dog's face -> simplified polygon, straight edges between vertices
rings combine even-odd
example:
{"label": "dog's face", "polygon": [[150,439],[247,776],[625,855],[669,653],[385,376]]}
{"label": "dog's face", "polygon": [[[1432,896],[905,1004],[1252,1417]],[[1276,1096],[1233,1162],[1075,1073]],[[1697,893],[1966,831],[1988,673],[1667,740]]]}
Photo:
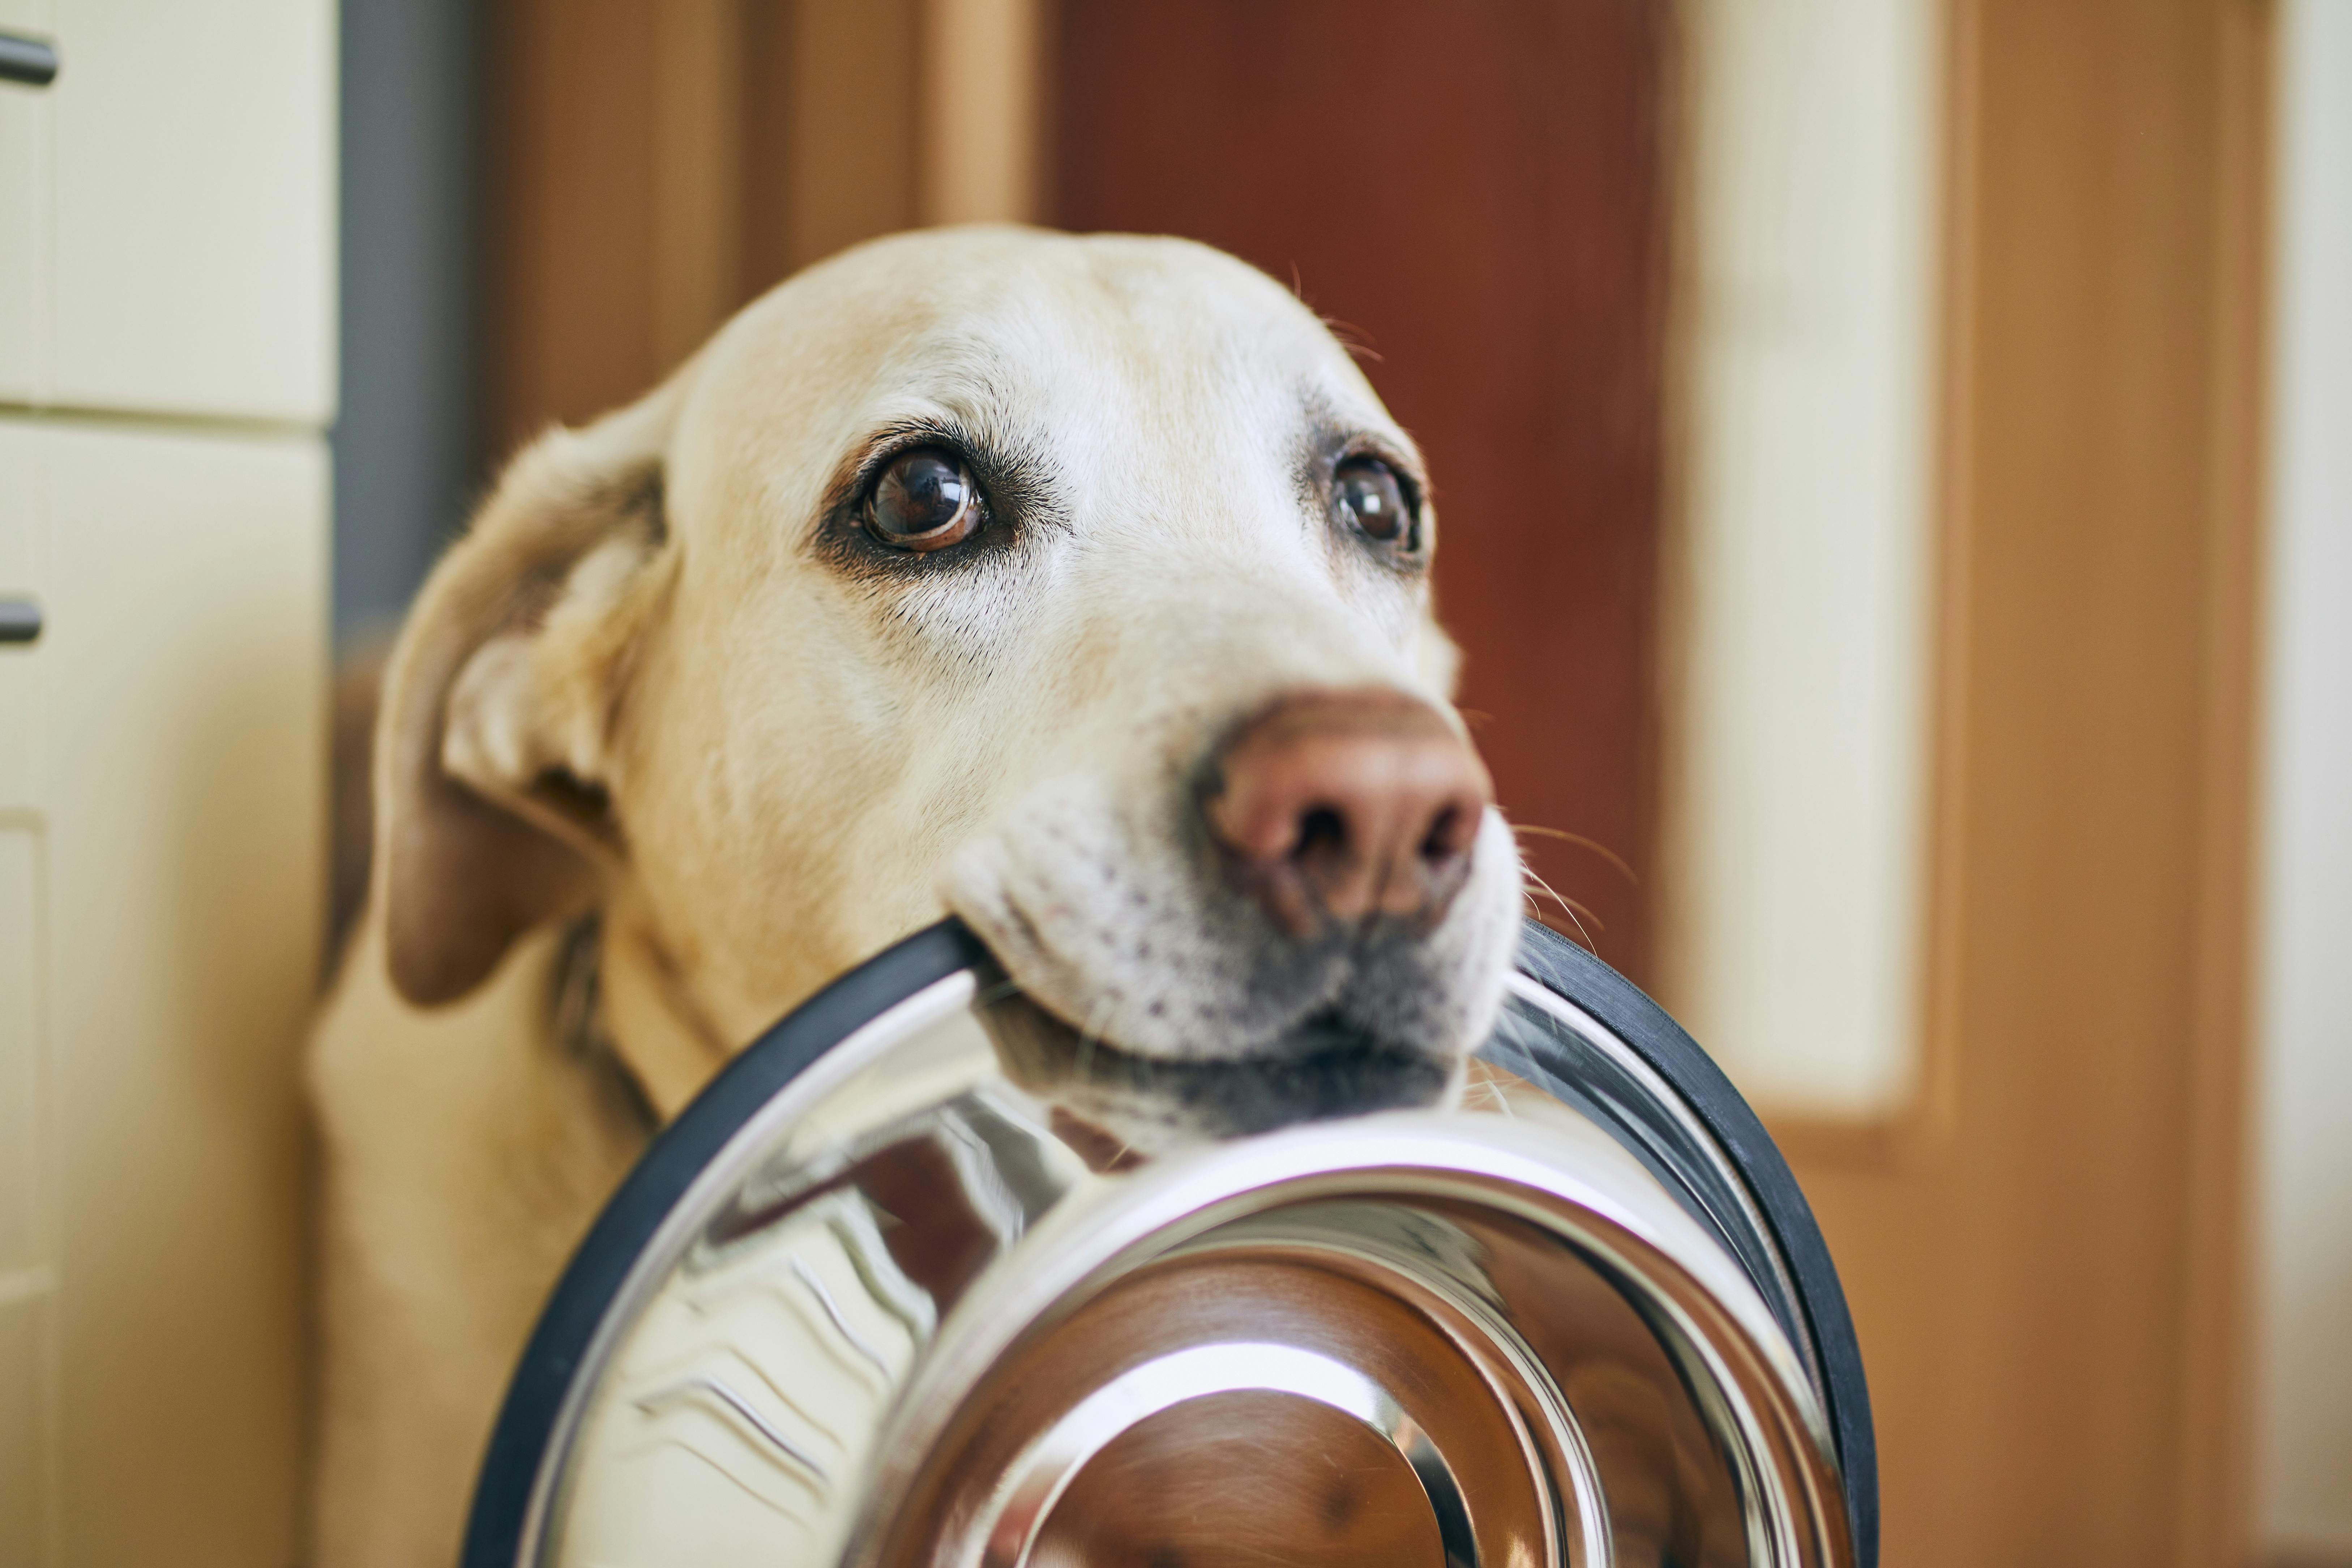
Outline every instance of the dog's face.
{"label": "dog's face", "polygon": [[802,275],[752,305],[645,404],[528,450],[428,587],[395,658],[379,749],[379,890],[394,979],[417,1002],[448,1000],[478,984],[524,925],[601,902],[613,1030],[666,1109],[784,1007],[866,953],[950,909],[973,926],[1045,1014],[1138,1064],[1412,1061],[1444,1079],[1491,1023],[1515,938],[1520,866],[1447,700],[1454,656],[1431,617],[1429,568],[1437,531],[1417,453],[1325,326],[1283,288],[1233,259],[1185,242],[978,229],[911,236],[863,247]]}

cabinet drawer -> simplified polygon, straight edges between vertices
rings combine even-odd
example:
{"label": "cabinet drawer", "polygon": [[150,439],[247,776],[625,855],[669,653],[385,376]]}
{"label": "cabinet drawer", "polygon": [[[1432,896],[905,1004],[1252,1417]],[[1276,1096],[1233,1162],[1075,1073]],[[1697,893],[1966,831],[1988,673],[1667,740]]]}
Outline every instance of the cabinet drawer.
{"label": "cabinet drawer", "polygon": [[0,312],[37,311],[29,326],[0,314],[0,400],[323,425],[332,410],[334,228],[334,26],[330,0],[209,0],[203,5],[139,0],[47,0],[48,26],[62,62],[55,83],[43,90],[0,86],[0,277],[12,279],[33,306],[0,300]]}

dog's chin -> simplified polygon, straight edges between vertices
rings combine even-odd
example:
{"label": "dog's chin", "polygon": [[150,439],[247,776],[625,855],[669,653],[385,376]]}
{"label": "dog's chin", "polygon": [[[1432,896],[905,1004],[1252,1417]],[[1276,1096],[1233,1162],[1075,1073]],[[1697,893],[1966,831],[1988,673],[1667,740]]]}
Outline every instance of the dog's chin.
{"label": "dog's chin", "polygon": [[1335,1011],[1318,1011],[1282,1032],[1273,1048],[1242,1058],[1177,1060],[1136,1054],[1110,1041],[1090,1037],[1008,984],[979,1009],[1002,1062],[1013,1080],[1079,1122],[1083,1131],[1107,1134],[1103,1145],[1124,1156],[1159,1154],[1189,1145],[1235,1139],[1291,1125],[1398,1109],[1450,1105],[1462,1082],[1462,1054],[1409,1049],[1378,1040]]}

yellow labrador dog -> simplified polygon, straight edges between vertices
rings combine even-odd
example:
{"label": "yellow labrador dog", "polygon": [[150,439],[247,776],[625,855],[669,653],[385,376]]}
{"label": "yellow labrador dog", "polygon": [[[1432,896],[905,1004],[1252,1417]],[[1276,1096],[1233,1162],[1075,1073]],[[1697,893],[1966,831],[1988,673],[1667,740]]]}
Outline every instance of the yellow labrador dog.
{"label": "yellow labrador dog", "polygon": [[[769,1022],[856,961],[948,910],[967,920],[1045,1012],[1134,1062],[1249,1068],[1321,1040],[1315,1061],[1410,1060],[1440,1094],[1494,1020],[1516,937],[1521,868],[1448,697],[1456,658],[1431,616],[1435,521],[1417,452],[1322,322],[1281,286],[1230,258],[1183,241],[975,227],[881,240],[806,271],[752,305],[642,403],[524,450],[424,591],[390,661],[375,744],[376,844],[368,903],[317,1030],[310,1073],[327,1155],[318,1568],[436,1568],[454,1561],[471,1479],[511,1363],[568,1253],[649,1135]],[[1280,1118],[1195,1094],[1156,1096],[1147,1076],[1084,1107],[1092,1124],[1142,1150]]]}

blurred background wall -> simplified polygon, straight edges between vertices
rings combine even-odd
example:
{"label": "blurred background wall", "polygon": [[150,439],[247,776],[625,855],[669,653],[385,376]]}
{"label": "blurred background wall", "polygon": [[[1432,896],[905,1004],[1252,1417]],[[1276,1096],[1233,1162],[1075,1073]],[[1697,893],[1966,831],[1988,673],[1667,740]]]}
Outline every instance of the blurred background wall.
{"label": "blurred background wall", "polygon": [[482,310],[485,12],[474,0],[342,0],[341,56],[340,283],[340,414],[333,433],[337,541],[333,593],[338,627],[347,637],[380,628],[403,610],[445,542],[456,533],[483,478],[490,445],[480,417]]}
{"label": "blurred background wall", "polygon": [[[1190,233],[1253,259],[1336,321],[1432,458],[1446,532],[1440,604],[1468,654],[1464,702],[1550,899],[1538,911],[1662,994],[1771,1114],[1846,1272],[1880,1410],[1890,1563],[2208,1562],[2352,1560],[2352,1172],[2346,1171],[2345,730],[2343,395],[2344,0],[344,0],[343,413],[338,426],[338,617],[346,632],[401,603],[500,454],[548,419],[582,420],[648,387],[742,300],[848,242],[919,223],[992,217]],[[2257,1079],[2244,1021],[2259,1015],[2271,1054]]]}

